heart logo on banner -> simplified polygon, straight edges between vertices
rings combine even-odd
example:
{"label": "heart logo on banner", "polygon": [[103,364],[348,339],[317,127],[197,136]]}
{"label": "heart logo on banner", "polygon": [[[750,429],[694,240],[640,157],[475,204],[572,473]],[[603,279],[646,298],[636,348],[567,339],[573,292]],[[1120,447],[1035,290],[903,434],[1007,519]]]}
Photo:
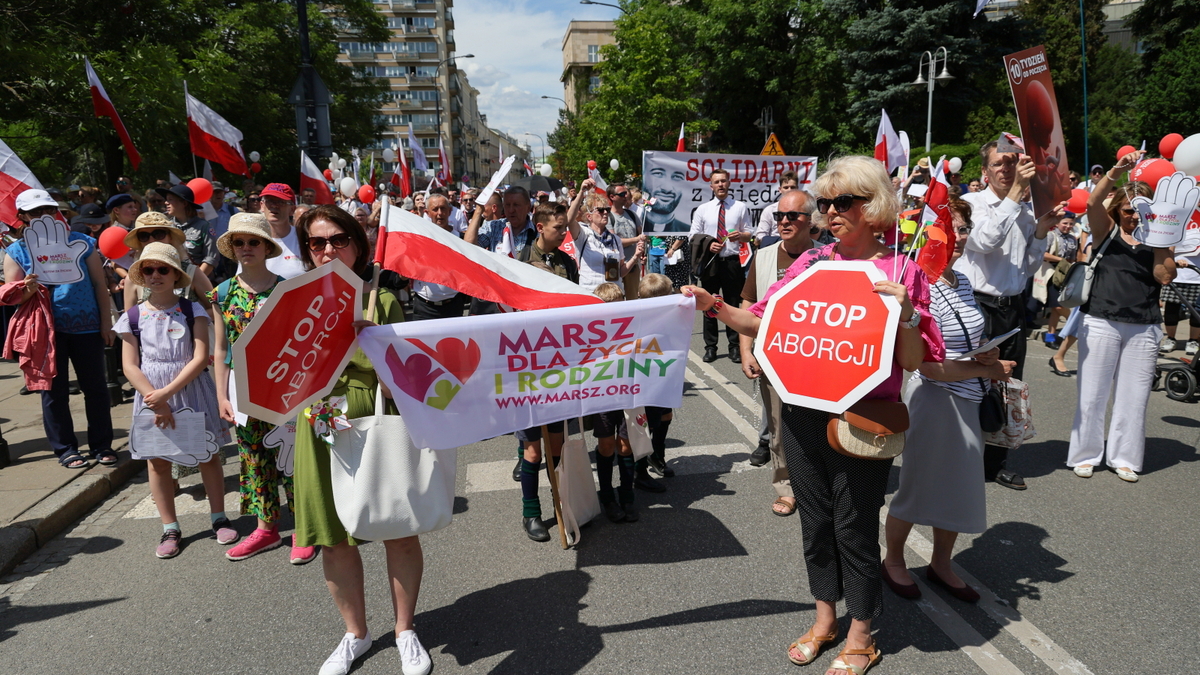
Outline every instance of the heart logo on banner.
{"label": "heart logo on banner", "polygon": [[459,382],[464,383],[473,375],[479,365],[481,358],[481,353],[478,345],[473,339],[465,343],[457,338],[444,338],[437,343],[436,349],[431,348],[419,339],[409,338],[408,341],[436,360],[443,367],[453,375]]}
{"label": "heart logo on banner", "polygon": [[447,380],[439,380],[434,387],[434,391],[436,395],[426,400],[426,404],[430,406],[444,411],[453,399],[461,389],[461,385],[456,385]]}
{"label": "heart logo on banner", "polygon": [[386,363],[398,387],[412,398],[418,401],[424,401],[426,393],[433,382],[444,372],[442,369],[432,370],[432,360],[424,354],[414,354],[406,360],[402,360],[393,347],[389,345],[386,351]]}

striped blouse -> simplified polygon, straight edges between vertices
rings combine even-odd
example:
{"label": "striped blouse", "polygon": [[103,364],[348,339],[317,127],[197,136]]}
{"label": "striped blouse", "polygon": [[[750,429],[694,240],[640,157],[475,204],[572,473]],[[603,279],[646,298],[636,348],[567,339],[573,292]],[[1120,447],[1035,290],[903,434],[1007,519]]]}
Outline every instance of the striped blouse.
{"label": "striped blouse", "polygon": [[[985,319],[978,309],[969,280],[961,272],[953,271],[957,278],[957,288],[952,288],[941,279],[930,285],[930,312],[941,330],[946,350],[946,360],[953,360],[985,343],[984,333]],[[989,384],[984,378],[972,378],[965,380],[949,382],[932,380],[921,375],[913,375],[922,377],[928,382],[948,390],[956,396],[975,402],[981,402],[985,389]]]}

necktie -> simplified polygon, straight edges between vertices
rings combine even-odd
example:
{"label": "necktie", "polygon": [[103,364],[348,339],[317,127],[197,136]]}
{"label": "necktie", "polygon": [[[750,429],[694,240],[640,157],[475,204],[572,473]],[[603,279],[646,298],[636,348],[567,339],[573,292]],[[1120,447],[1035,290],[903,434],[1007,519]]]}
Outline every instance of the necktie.
{"label": "necktie", "polygon": [[728,234],[725,222],[725,207],[723,201],[721,203],[720,201],[717,225],[717,238],[720,243],[724,244]]}

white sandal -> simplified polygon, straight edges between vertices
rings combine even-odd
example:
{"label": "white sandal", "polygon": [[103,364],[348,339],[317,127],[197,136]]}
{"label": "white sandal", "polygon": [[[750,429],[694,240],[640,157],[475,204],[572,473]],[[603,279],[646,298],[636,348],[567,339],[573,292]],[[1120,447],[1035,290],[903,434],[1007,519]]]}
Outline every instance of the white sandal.
{"label": "white sandal", "polygon": [[1128,468],[1121,467],[1115,470],[1118,477],[1124,481],[1133,483],[1138,482],[1139,478],[1137,474]]}
{"label": "white sandal", "polygon": [[1076,466],[1073,470],[1076,475],[1083,478],[1088,478],[1092,477],[1094,467],[1090,466]]}

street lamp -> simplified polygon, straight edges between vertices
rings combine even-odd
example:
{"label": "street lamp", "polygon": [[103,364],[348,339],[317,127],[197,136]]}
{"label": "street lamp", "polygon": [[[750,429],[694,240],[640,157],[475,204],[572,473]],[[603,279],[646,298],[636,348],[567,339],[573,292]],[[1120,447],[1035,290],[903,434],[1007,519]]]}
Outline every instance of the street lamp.
{"label": "street lamp", "polygon": [[544,139],[540,135],[529,132],[524,132],[523,135],[530,135],[538,138],[541,143],[542,152],[541,155],[542,163],[545,163],[545,157],[546,157],[544,152],[545,144]]}
{"label": "street lamp", "polygon": [[[931,137],[933,94],[936,80],[944,84],[955,77],[948,73],[947,66],[948,53],[945,47],[940,47],[932,53],[925,51],[921,56],[918,67],[918,77],[912,84],[916,86],[927,86],[928,96],[927,128],[925,149],[928,153],[931,148]],[[935,76],[937,62],[940,55],[943,67],[941,72]],[[926,61],[928,56],[928,80],[926,80],[922,72]]]}
{"label": "street lamp", "polygon": [[[442,65],[457,58],[474,58],[475,54],[466,54],[459,56],[451,56],[439,62],[435,68],[435,73],[434,78],[437,95],[436,99],[437,131],[439,142],[441,141],[442,126],[441,113],[441,97],[440,84],[438,81],[440,69]],[[442,167],[442,171],[449,176],[449,167]],[[451,152],[453,152],[453,141],[451,135]]]}
{"label": "street lamp", "polygon": [[548,99],[557,100],[561,101],[564,105],[566,108],[567,104],[568,103],[564,99],[557,97],[543,95],[543,96],[540,97],[543,99]]}
{"label": "street lamp", "polygon": [[600,5],[615,8],[625,14],[628,14],[625,9],[618,5],[602,2],[597,2],[593,0],[580,0],[579,4],[586,5]]}

